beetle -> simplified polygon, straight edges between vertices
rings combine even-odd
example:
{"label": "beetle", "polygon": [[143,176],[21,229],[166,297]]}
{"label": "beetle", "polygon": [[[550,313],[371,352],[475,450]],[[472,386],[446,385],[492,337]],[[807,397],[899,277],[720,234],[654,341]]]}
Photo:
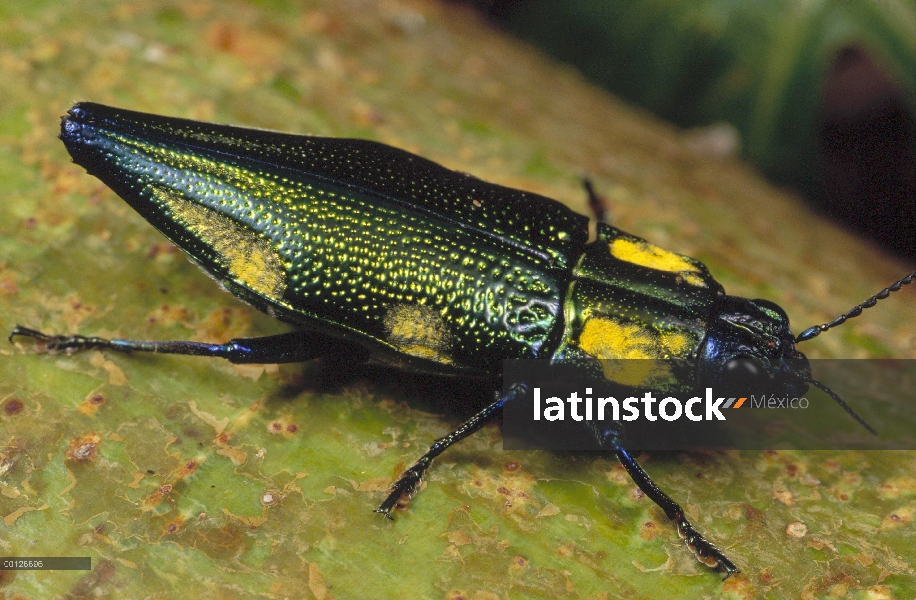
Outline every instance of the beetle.
{"label": "beetle", "polygon": [[[289,333],[217,344],[182,341],[142,341],[48,334],[17,325],[8,338],[32,338],[51,351],[101,349],[223,357],[235,363],[296,363],[333,354],[415,372],[499,382],[502,360],[534,358],[592,360],[622,358],[697,359],[689,384],[735,376],[778,380],[797,394],[814,385],[828,394],[865,427],[871,429],[828,387],[814,380],[797,344],[845,322],[916,278],[910,274],[834,320],[793,335],[785,312],[773,302],[729,296],[701,262],[660,248],[600,221],[595,241],[588,242],[588,218],[549,198],[488,183],[387,145],[371,141],[293,135],[157,116],[85,102],[75,104],[62,119],[60,137],[75,162],[105,183],[233,295],[295,328]],[[661,490],[626,450],[620,430],[607,428],[595,432],[603,449],[615,455],[641,490],[662,508],[694,555],[707,566],[724,570],[727,577],[739,571],[732,561],[694,528],[679,505]],[[434,458],[499,415],[504,405],[525,396],[525,382],[510,382],[495,400],[438,441],[396,481],[377,511],[387,516],[415,491]],[[589,184],[585,185],[593,207],[600,202]]]}

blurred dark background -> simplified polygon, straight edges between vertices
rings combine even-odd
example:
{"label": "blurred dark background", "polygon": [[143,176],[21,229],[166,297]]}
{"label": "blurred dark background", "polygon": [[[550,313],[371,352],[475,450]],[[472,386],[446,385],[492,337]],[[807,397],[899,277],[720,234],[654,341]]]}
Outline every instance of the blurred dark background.
{"label": "blurred dark background", "polygon": [[740,135],[740,153],[757,165],[774,183],[796,189],[817,208],[906,258],[916,258],[916,2],[845,0],[808,3],[785,0],[732,1],[721,0],[451,0],[472,5],[499,26],[577,68],[592,81],[682,127],[694,128],[729,122]]}

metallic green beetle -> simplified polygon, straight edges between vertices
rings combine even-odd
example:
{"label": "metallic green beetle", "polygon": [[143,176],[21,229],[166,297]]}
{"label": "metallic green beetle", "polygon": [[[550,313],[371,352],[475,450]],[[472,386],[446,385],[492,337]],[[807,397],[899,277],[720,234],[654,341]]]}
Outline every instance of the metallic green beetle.
{"label": "metallic green beetle", "polygon": [[[791,368],[786,361],[804,359],[795,345],[854,316],[916,277],[913,273],[832,322],[792,336],[785,313],[774,303],[728,296],[701,262],[669,252],[600,222],[596,241],[588,243],[588,219],[547,198],[491,184],[395,148],[371,141],[297,136],[157,116],[80,102],[63,118],[60,136],[75,162],[109,186],[231,293],[296,329],[288,334],[210,344],[180,341],[151,342],[51,335],[17,326],[10,336],[32,337],[56,351],[95,348],[217,356],[239,363],[298,362],[334,353],[413,371],[497,380],[504,358],[681,358],[701,361],[691,381],[675,382],[687,387],[719,378],[724,370],[752,361],[748,376],[779,377],[798,394],[811,383],[843,402],[811,377],[809,368]],[[625,450],[616,431],[598,432],[603,447],[617,456],[639,487],[664,510],[699,560],[730,575],[739,570],[720,550],[701,536],[687,520],[680,506],[663,493]],[[433,458],[489,421],[507,403],[525,394],[522,381],[435,445],[397,481],[378,511],[388,516],[403,497],[412,495]]]}

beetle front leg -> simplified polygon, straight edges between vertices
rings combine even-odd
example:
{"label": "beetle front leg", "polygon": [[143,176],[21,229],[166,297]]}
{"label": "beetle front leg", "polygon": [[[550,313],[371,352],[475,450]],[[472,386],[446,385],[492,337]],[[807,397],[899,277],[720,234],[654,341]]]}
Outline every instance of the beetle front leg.
{"label": "beetle front leg", "polygon": [[123,353],[142,352],[166,354],[177,354],[223,358],[237,364],[252,363],[266,364],[300,362],[331,355],[352,354],[354,359],[365,359],[366,351],[321,334],[309,331],[295,331],[277,335],[255,338],[237,338],[223,344],[214,344],[186,341],[145,341],[114,339],[76,335],[53,335],[16,325],[9,335],[10,342],[15,337],[31,338],[44,345],[48,352],[74,352],[92,349],[104,349]]}
{"label": "beetle front leg", "polygon": [[425,473],[434,459],[449,447],[474,433],[498,415],[506,403],[514,400],[524,395],[527,388],[521,384],[514,384],[506,394],[474,415],[453,432],[435,441],[428,451],[412,466],[404,472],[401,476],[392,486],[389,494],[375,512],[384,514],[387,518],[392,519],[391,512],[405,496],[408,500],[413,497]]}
{"label": "beetle front leg", "polygon": [[624,448],[614,440],[611,444],[618,459],[641,490],[660,507],[664,510],[667,517],[675,523],[680,537],[685,540],[687,546],[695,555],[698,560],[711,568],[722,568],[726,573],[726,578],[740,572],[731,560],[717,547],[702,536],[693,526],[685,516],[683,509],[659,488],[649,476]]}

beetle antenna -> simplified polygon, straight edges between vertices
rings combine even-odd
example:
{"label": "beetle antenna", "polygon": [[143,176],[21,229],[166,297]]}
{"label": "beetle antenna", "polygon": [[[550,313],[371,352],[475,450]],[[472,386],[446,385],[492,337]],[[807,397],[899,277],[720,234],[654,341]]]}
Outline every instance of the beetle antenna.
{"label": "beetle antenna", "polygon": [[[899,291],[903,285],[911,284],[916,278],[916,273],[915,271],[879,292],[865,301],[857,305],[849,311],[828,323],[813,326],[805,330],[795,338],[796,343],[809,340],[817,336],[821,333],[827,330],[843,324],[846,320],[859,316],[863,310],[875,306],[878,300],[882,300],[886,298],[893,292]],[[836,398],[838,401],[843,402]]]}
{"label": "beetle antenna", "polygon": [[806,379],[806,382],[813,385],[828,395],[833,399],[850,415],[859,423],[875,436],[878,435],[876,431],[834,392],[829,388],[820,382],[813,379]]}

